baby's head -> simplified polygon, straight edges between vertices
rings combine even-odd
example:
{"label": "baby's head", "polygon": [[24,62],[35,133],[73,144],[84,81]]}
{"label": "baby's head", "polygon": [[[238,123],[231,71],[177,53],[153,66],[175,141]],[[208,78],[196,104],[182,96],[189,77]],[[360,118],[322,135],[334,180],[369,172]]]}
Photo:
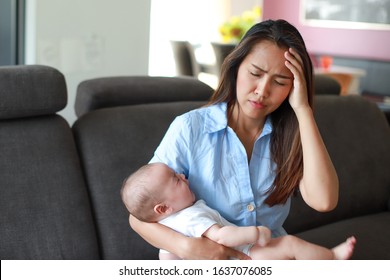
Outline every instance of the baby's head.
{"label": "baby's head", "polygon": [[175,173],[173,170],[163,163],[152,163],[143,166],[126,179],[121,189],[121,194],[122,200],[129,212],[138,219],[147,222],[156,222],[168,216],[193,204],[195,199],[194,194],[190,191],[188,182],[184,175]]}

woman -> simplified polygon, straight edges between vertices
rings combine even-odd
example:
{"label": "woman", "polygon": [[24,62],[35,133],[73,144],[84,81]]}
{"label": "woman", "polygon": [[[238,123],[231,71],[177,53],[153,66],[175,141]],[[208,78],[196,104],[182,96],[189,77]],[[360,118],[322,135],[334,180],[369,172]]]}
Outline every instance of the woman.
{"label": "woman", "polygon": [[[297,29],[284,20],[269,20],[253,26],[223,63],[219,85],[207,106],[179,116],[171,125],[155,154],[151,162],[164,162],[177,172],[185,174],[192,183],[191,188],[197,199],[202,199],[229,221],[239,226],[265,226],[271,229],[273,237],[269,246],[279,241],[278,236],[287,235],[282,226],[289,212],[291,195],[298,190],[309,206],[318,211],[330,211],[336,206],[338,199],[338,178],[318,130],[312,113],[313,87],[312,65],[303,40]],[[224,247],[204,238],[189,238],[160,225],[141,222],[130,216],[130,223],[133,229],[152,245],[166,250],[184,259],[224,259],[231,258],[248,259],[246,255],[232,249]]]}

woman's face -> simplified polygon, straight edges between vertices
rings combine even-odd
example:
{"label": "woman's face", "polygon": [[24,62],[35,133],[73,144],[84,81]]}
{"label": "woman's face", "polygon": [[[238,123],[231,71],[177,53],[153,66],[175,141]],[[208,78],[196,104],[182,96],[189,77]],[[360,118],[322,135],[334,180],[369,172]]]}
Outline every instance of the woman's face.
{"label": "woman's face", "polygon": [[293,84],[293,75],[289,69],[285,66],[285,59],[284,54],[287,49],[279,48],[275,43],[265,40],[256,44],[251,51],[245,58],[239,67],[237,77],[236,92],[237,90],[237,100],[244,115],[252,119],[263,119],[268,115],[277,109],[288,96]]}

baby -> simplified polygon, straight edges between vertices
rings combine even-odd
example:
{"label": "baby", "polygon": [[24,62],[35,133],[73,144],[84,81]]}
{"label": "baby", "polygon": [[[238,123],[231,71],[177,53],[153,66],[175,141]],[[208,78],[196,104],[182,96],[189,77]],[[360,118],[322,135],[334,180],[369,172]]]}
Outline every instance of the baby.
{"label": "baby", "polygon": [[[254,259],[349,259],[353,252],[356,240],[353,236],[332,249],[328,249],[308,242],[291,235],[271,239],[271,231],[265,226],[250,226],[238,227],[224,219],[217,211],[207,206],[203,200],[195,201],[195,197],[190,189],[188,181],[183,174],[178,174],[166,165],[162,163],[152,163],[142,167],[126,179],[121,190],[121,195],[123,202],[131,215],[142,221],[149,222],[159,222],[189,237],[206,237],[220,244],[240,250]],[[160,250],[159,259],[178,259],[178,257],[166,251]]]}

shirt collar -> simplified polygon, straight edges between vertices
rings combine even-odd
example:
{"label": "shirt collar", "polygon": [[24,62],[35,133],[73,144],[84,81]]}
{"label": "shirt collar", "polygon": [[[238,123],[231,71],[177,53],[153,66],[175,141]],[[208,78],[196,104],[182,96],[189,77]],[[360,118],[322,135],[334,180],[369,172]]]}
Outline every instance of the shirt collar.
{"label": "shirt collar", "polygon": [[218,103],[218,104],[208,107],[208,109],[205,115],[204,130],[205,133],[212,133],[225,129],[227,126],[227,103]]}
{"label": "shirt collar", "polygon": [[273,129],[271,118],[270,116],[267,116],[266,121],[264,125],[263,130],[260,136],[261,137],[265,135],[271,134]]}

